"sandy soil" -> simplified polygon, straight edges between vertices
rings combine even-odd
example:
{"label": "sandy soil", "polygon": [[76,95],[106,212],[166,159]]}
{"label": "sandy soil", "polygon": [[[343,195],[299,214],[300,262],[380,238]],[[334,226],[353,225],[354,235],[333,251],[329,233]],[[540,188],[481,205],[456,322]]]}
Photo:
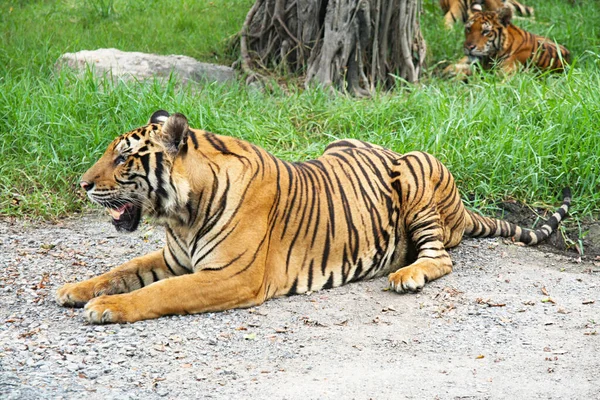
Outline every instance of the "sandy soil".
{"label": "sandy soil", "polygon": [[127,325],[91,326],[84,322],[81,310],[61,308],[53,300],[54,291],[65,282],[84,279],[162,245],[162,230],[146,225],[132,235],[117,234],[103,216],[88,215],[56,224],[31,224],[20,221],[0,221],[0,397],[8,399],[69,398],[162,398],[361,399],[405,398],[410,399],[600,399],[600,262],[578,262],[576,255],[547,253],[534,248],[524,248],[499,240],[466,240],[451,253],[456,265],[453,274],[431,283],[420,294],[400,295],[386,291],[386,279],[351,284],[342,288],[273,300],[257,308],[182,317],[174,316]]}

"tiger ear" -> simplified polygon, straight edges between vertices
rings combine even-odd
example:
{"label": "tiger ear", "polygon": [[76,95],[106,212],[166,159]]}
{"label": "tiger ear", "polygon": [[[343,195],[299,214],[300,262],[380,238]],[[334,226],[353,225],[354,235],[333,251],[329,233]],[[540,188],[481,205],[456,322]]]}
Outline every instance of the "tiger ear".
{"label": "tiger ear", "polygon": [[511,24],[512,18],[512,10],[508,7],[503,7],[497,11],[497,14],[501,24],[506,27],[510,24]]}
{"label": "tiger ear", "polygon": [[159,110],[155,112],[154,112],[150,118],[148,124],[153,123],[163,123],[167,120],[170,115],[167,111],[163,110]]}
{"label": "tiger ear", "polygon": [[474,0],[471,4],[471,11],[474,12],[481,12],[483,11],[482,0]]}
{"label": "tiger ear", "polygon": [[175,156],[178,152],[180,147],[187,139],[189,128],[188,119],[182,114],[176,113],[167,117],[162,128],[162,132],[158,136],[158,140],[162,143],[166,150],[170,155]]}

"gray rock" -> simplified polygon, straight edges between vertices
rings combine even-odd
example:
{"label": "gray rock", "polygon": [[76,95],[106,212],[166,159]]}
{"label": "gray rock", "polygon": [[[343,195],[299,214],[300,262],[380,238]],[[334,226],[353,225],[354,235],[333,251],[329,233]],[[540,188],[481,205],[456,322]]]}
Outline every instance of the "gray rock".
{"label": "gray rock", "polygon": [[190,82],[228,82],[236,79],[234,70],[230,67],[200,62],[190,57],[181,55],[161,55],[137,52],[126,52],[112,48],[107,49],[85,50],[74,53],[66,53],[59,57],[55,65],[55,69],[60,70],[65,67],[84,73],[89,68],[97,74],[102,75],[106,74],[113,77],[128,79],[132,78],[142,80],[156,78],[167,78],[174,72],[183,83]]}

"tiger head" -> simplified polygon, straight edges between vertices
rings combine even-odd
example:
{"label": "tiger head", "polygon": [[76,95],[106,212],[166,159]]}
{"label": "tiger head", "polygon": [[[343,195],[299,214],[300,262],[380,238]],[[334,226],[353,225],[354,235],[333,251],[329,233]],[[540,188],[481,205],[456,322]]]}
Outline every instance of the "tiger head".
{"label": "tiger head", "polygon": [[189,129],[187,119],[181,114],[170,115],[161,109],[153,114],[148,124],[124,134],[112,141],[103,155],[81,178],[80,184],[92,201],[108,209],[113,219],[112,221],[117,230],[132,231],[136,230],[143,215],[162,217],[173,211],[179,203],[180,195],[171,173],[174,159],[186,146],[186,140]]}
{"label": "tiger head", "polygon": [[511,24],[512,16],[511,8],[505,7],[497,11],[493,11],[475,12],[469,19],[465,25],[465,34],[464,51],[467,56],[471,58],[478,58],[492,57],[498,53],[502,48],[505,34],[503,30]]}

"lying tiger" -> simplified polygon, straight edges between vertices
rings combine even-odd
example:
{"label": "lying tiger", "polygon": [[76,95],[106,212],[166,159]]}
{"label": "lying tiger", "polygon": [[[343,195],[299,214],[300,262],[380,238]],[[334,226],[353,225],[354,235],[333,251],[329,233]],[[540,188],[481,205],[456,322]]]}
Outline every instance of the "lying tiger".
{"label": "lying tiger", "polygon": [[445,249],[458,245],[464,235],[479,237],[501,236],[532,245],[546,239],[566,215],[570,202],[570,192],[565,188],[562,205],[540,229],[528,230],[504,221],[480,216],[464,208],[451,174],[436,158],[421,151],[401,155],[379,146],[356,140],[339,140],[330,144],[320,158],[304,162],[292,163],[280,160],[259,147],[238,139],[189,128],[187,118],[181,114],[170,115],[163,110],[155,112],[147,125],[124,134],[114,140],[103,155],[83,176],[80,184],[92,201],[108,209],[117,230],[135,231],[143,215],[152,216],[166,228],[166,246],[162,249],[134,259],[104,274],[82,282],[64,285],[57,293],[58,304],[85,308],[85,315],[91,323],[133,322],[173,314],[190,314],[254,306],[274,297],[336,287],[350,282],[388,275],[390,287],[397,292],[417,292],[428,282],[452,272],[452,262]]}
{"label": "lying tiger", "polygon": [[447,28],[451,28],[455,22],[460,20],[464,23],[472,16],[473,12],[480,11],[496,11],[504,7],[509,7],[514,11],[523,16],[532,16],[534,11],[533,8],[524,5],[515,0],[440,0],[440,5],[445,15],[444,16],[445,24]]}
{"label": "lying tiger", "polygon": [[526,31],[512,24],[512,11],[508,8],[503,8],[498,11],[488,12],[475,12],[465,25],[465,40],[463,48],[466,56],[457,63],[446,68],[444,72],[451,75],[458,74],[470,75],[472,63],[479,63],[486,71],[498,66],[504,73],[512,73],[522,66],[534,65],[541,70],[562,71],[570,61],[570,52],[564,47],[555,43],[549,39]]}

